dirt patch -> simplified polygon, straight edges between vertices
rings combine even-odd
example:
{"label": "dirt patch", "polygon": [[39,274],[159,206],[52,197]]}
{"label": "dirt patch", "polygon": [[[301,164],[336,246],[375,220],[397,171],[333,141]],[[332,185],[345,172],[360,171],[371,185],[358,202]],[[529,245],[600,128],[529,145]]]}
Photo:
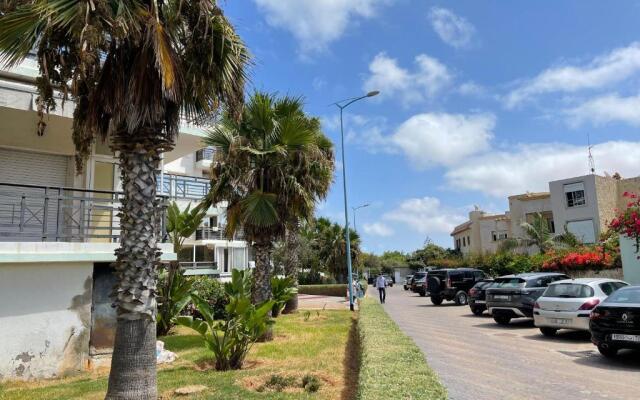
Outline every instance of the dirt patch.
{"label": "dirt patch", "polygon": [[358,385],[356,384],[359,378],[360,368],[361,346],[357,323],[358,323],[356,318],[352,318],[351,325],[346,346],[344,365],[344,380],[345,384],[341,394],[341,400],[352,400],[356,399]]}
{"label": "dirt patch", "polygon": [[[266,366],[273,364],[274,363],[267,360],[261,359],[247,359],[244,363],[241,370],[251,370]],[[211,359],[202,359],[195,362],[193,367],[196,371],[203,372],[215,370],[215,360]]]}
{"label": "dirt patch", "polygon": [[323,387],[332,387],[339,383],[335,379],[324,373],[308,372],[301,372],[297,373],[284,373],[282,374],[274,373],[245,377],[236,382],[246,389],[256,392],[272,392],[295,393],[305,393],[304,381],[306,381],[305,377],[311,376],[317,378],[320,384],[317,390],[319,392],[323,391]]}

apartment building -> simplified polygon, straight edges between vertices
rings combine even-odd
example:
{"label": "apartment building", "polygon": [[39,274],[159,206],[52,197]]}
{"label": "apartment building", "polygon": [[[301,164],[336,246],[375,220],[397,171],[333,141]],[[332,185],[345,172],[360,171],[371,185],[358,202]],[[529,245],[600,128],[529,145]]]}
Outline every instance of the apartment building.
{"label": "apartment building", "polygon": [[[509,203],[510,225],[510,237],[517,238],[524,238],[526,237],[522,224],[525,222],[532,223],[537,214],[542,215],[547,221],[549,231],[555,233],[555,226],[551,203],[551,197],[549,192],[537,192],[533,193],[529,192],[524,194],[510,196],[508,199]],[[518,248],[517,251],[525,253],[533,254],[539,251],[538,247],[532,246]]]}
{"label": "apartment building", "polygon": [[[70,101],[45,116],[46,128],[38,133],[35,79],[39,73],[35,59],[27,59],[18,67],[0,71],[0,204],[0,338],[0,377],[21,379],[56,377],[92,368],[111,353],[115,330],[115,313],[109,297],[115,278],[112,267],[119,238],[120,177],[117,160],[107,144],[98,141],[94,146],[83,173],[76,174],[73,157],[75,152],[71,132],[74,104]],[[158,173],[158,194],[161,205],[174,200],[183,205],[200,201],[208,189],[209,182],[206,175],[213,156],[212,149],[202,149],[205,132],[198,127],[183,125],[173,150],[164,154],[163,167]],[[175,255],[170,243],[159,243],[162,261],[183,260],[190,274],[210,274],[224,276],[233,268],[248,267],[248,247],[240,236],[228,241],[221,236],[225,218],[224,203],[209,210],[198,232],[188,242],[184,254]],[[166,239],[165,224],[161,224],[160,236]]]}
{"label": "apartment building", "polygon": [[585,243],[595,243],[602,232],[606,231],[608,224],[615,216],[617,209],[624,210],[629,200],[623,196],[624,192],[640,193],[640,177],[624,179],[617,174],[613,176],[603,176],[592,174],[583,176],[553,181],[549,183],[553,216],[554,222],[557,232],[561,233],[567,230],[573,233]]}
{"label": "apartment building", "polygon": [[454,247],[464,255],[471,254],[490,253],[496,251],[503,240],[511,236],[510,231],[510,217],[508,212],[503,214],[490,214],[477,208],[470,212],[468,221],[455,227],[451,235],[454,240]]}

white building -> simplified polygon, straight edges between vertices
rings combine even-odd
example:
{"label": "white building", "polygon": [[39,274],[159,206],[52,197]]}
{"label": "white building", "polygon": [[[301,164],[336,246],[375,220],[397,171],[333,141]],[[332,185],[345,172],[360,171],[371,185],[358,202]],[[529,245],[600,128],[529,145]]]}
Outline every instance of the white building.
{"label": "white building", "polygon": [[[45,117],[46,127],[43,135],[38,135],[35,78],[39,71],[34,60],[28,59],[18,67],[0,72],[0,219],[0,379],[56,377],[90,368],[111,352],[115,322],[109,294],[115,280],[110,263],[115,261],[114,250],[118,247],[119,229],[118,211],[121,195],[117,161],[108,145],[99,142],[94,145],[83,174],[75,174],[73,157],[75,152],[71,137],[73,103],[69,102]],[[164,154],[165,173],[159,173],[159,195],[165,194],[183,204],[201,199],[209,187],[204,172],[211,158],[208,150],[201,151],[204,132],[198,128],[183,126],[173,151]],[[192,274],[201,273],[226,275],[231,267],[243,268],[248,265],[247,243],[239,240],[224,241],[219,234],[224,221],[224,208],[211,208],[198,234],[188,241],[190,253],[181,255]],[[169,243],[161,243],[162,261],[176,260]]]}

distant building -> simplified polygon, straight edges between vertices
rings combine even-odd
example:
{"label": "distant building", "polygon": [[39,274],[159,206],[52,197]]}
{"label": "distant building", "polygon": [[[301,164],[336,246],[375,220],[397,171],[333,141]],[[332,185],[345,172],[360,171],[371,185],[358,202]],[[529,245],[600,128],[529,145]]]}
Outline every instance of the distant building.
{"label": "distant building", "polygon": [[510,217],[508,212],[504,214],[489,214],[477,208],[469,213],[469,221],[457,226],[451,234],[454,240],[455,249],[459,250],[463,255],[472,254],[491,253],[496,251],[502,241],[510,236]]}
{"label": "distant building", "polygon": [[[536,193],[528,193],[510,196],[509,199],[510,228],[511,232],[510,237],[517,238],[525,238],[526,234],[521,225],[526,222],[532,223],[537,214],[541,214],[547,221],[550,232],[555,233],[555,226],[551,203],[551,197],[549,192],[540,192]],[[536,246],[530,246],[519,250],[531,254],[533,254],[539,251]]]}

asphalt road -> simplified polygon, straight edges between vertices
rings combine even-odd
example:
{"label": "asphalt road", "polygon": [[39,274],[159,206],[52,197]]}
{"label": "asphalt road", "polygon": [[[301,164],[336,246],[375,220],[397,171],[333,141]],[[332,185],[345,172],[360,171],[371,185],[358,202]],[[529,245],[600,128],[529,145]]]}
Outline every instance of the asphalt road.
{"label": "asphalt road", "polygon": [[403,290],[400,285],[387,289],[387,301],[384,307],[405,333],[411,336],[424,353],[430,366],[437,372],[449,391],[449,398],[455,400],[491,400],[514,399],[538,400],[617,399],[640,400],[640,351],[622,352],[617,360],[608,360],[601,356],[590,342],[588,333],[561,331],[553,338],[544,337],[530,320],[514,320],[509,327],[498,326],[489,315],[477,317],[471,313],[468,306],[455,306],[453,302],[444,302],[442,306],[433,306],[429,299]]}

